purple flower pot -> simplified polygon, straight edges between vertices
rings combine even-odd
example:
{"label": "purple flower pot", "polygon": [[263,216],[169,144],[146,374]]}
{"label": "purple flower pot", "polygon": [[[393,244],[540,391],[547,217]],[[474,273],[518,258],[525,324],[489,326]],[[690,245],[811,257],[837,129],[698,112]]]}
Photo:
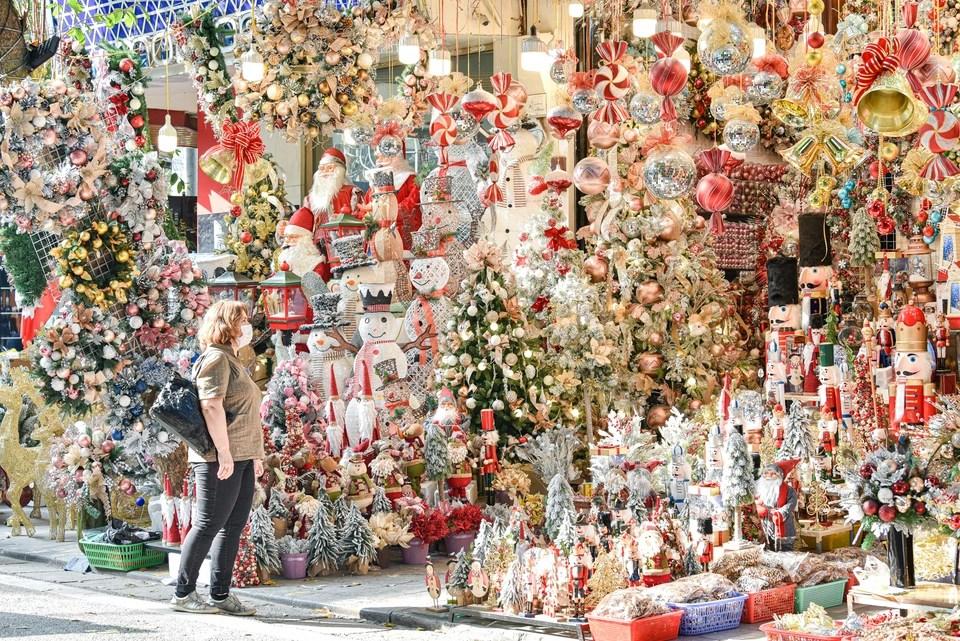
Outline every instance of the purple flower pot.
{"label": "purple flower pot", "polygon": [[306,578],[308,562],[308,553],[295,553],[293,554],[284,554],[280,557],[282,569],[282,576],[287,579],[301,579]]}
{"label": "purple flower pot", "polygon": [[408,548],[402,548],[402,552],[403,564],[424,565],[427,561],[429,546],[419,539],[411,539]]}
{"label": "purple flower pot", "polygon": [[447,554],[452,555],[456,554],[469,548],[476,536],[477,532],[472,531],[448,534],[444,539],[444,542]]}

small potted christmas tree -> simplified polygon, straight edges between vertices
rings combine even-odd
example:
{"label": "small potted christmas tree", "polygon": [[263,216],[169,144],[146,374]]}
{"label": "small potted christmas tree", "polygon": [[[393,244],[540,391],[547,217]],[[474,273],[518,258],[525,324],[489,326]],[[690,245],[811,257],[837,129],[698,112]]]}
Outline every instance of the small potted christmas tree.
{"label": "small potted christmas tree", "polygon": [[455,505],[448,513],[446,521],[448,532],[444,539],[445,547],[448,554],[456,554],[468,548],[474,540],[476,536],[484,517],[482,511],[478,506],[471,504]]}

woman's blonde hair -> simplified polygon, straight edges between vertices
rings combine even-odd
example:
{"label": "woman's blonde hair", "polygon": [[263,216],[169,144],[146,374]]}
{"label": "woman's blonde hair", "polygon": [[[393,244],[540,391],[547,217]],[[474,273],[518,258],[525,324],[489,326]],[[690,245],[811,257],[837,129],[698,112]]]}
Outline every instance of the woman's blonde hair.
{"label": "woman's blonde hair", "polygon": [[240,336],[240,324],[247,316],[247,308],[245,303],[237,301],[221,300],[215,302],[209,307],[200,324],[198,338],[202,350],[211,345],[229,345]]}

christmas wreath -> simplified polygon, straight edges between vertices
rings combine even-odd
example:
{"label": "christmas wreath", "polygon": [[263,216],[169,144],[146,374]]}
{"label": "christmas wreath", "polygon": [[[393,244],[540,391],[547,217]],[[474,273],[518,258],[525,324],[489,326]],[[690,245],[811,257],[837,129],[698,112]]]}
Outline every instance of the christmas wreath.
{"label": "christmas wreath", "polygon": [[138,273],[135,260],[136,255],[123,228],[116,222],[95,221],[85,228],[72,230],[65,234],[61,244],[51,251],[51,256],[55,259],[59,276],[59,285],[63,290],[72,289],[76,298],[83,304],[106,309],[117,303],[125,303],[134,278]]}
{"label": "christmas wreath", "polygon": [[96,308],[86,308],[67,303],[47,323],[43,331],[38,334],[30,348],[32,375],[39,381],[41,393],[49,403],[58,403],[69,413],[82,416],[100,399],[105,386],[125,364],[120,356],[127,335],[118,329],[116,320]]}

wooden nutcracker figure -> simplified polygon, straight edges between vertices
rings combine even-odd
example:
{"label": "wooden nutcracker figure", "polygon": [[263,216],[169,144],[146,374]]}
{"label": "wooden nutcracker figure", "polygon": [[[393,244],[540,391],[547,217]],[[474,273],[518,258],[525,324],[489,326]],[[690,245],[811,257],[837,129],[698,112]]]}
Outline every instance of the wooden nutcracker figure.
{"label": "wooden nutcracker figure", "polygon": [[821,384],[818,372],[820,357],[820,344],[822,340],[822,327],[823,317],[818,315],[810,320],[811,327],[807,329],[806,338],[803,349],[803,392],[807,394],[817,394]]}
{"label": "wooden nutcracker figure", "polygon": [[698,560],[704,571],[709,571],[709,565],[712,563],[714,555],[714,547],[712,541],[713,530],[712,525],[712,518],[697,518],[697,532],[695,552]]}
{"label": "wooden nutcracker figure", "polygon": [[829,283],[833,275],[830,235],[823,215],[813,214],[798,215],[799,241],[799,287],[801,295],[801,327],[806,330],[813,326],[812,319],[817,316],[825,317],[829,311],[829,299],[828,295]]}
{"label": "wooden nutcracker figure", "polygon": [[927,420],[936,413],[934,405],[935,399],[935,386],[932,382],[934,357],[931,353],[927,338],[928,331],[923,310],[915,305],[905,305],[898,314],[896,326],[897,348],[893,366],[896,379],[890,387],[889,409],[890,413],[890,425],[895,437],[898,433],[901,427],[915,427],[926,424]]}
{"label": "wooden nutcracker figure", "polygon": [[633,533],[634,529],[635,521],[631,521],[631,526],[626,528],[624,532],[621,536],[617,547],[619,554],[627,575],[627,582],[630,587],[636,587],[642,584],[642,576],[641,571],[642,561],[640,557],[638,544]]}
{"label": "wooden nutcracker figure", "polygon": [[495,415],[492,409],[486,408],[481,410],[482,447],[481,468],[482,480],[488,505],[493,505],[495,501],[494,478],[500,468],[498,460],[498,450],[499,436],[494,424]]}
{"label": "wooden nutcracker figure", "polygon": [[574,547],[569,557],[569,590],[573,612],[572,621],[584,621],[585,608],[585,598],[587,594],[592,562],[584,543],[581,539]]}
{"label": "wooden nutcracker figure", "polygon": [[830,420],[840,422],[842,414],[839,373],[835,363],[835,345],[828,343],[824,343],[820,346],[818,375],[820,382],[818,393],[818,399],[821,415]]}
{"label": "wooden nutcracker figure", "polygon": [[950,329],[945,314],[939,312],[936,316],[936,323],[934,331],[934,337],[936,349],[936,382],[938,394],[954,394],[956,390],[956,373],[950,370],[947,358],[947,349],[950,344]]}
{"label": "wooden nutcracker figure", "polygon": [[767,395],[781,403],[787,379],[787,362],[788,358],[787,339],[801,325],[801,309],[797,285],[799,277],[796,258],[779,256],[767,260],[768,306],[768,314],[769,330],[766,336],[767,351],[766,386]]}
{"label": "wooden nutcracker figure", "polygon": [[896,338],[890,305],[886,301],[879,304],[879,313],[875,335],[878,352],[877,359],[877,367],[882,368],[891,367],[893,364],[893,359],[894,349],[896,345]]}

